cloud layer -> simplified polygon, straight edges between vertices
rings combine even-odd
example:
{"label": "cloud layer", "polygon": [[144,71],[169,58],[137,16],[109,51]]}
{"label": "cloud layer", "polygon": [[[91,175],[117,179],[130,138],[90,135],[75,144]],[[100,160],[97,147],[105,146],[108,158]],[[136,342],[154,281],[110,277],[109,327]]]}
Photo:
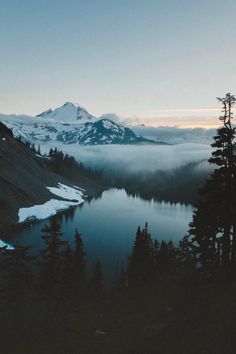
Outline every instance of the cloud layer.
{"label": "cloud layer", "polygon": [[[127,145],[84,146],[76,145],[57,145],[57,147],[74,156],[78,161],[83,162],[86,166],[90,166],[97,169],[101,169],[119,174],[128,173],[134,173],[153,172],[159,170],[171,170],[192,161],[198,161],[209,158],[211,150],[210,146],[205,144],[185,143],[187,144],[172,145],[143,145],[139,146]],[[44,151],[49,149],[49,145],[41,147]]]}

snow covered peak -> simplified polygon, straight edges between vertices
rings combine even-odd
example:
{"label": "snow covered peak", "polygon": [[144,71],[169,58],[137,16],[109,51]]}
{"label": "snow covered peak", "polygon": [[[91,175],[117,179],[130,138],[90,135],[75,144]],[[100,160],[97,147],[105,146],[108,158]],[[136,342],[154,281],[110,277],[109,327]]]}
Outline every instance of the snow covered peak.
{"label": "snow covered peak", "polygon": [[66,103],[59,107],[54,110],[50,109],[47,110],[36,116],[39,117],[48,119],[52,119],[58,122],[74,122],[80,120],[91,120],[95,118],[95,117],[90,114],[86,109],[78,104],[70,102],[66,102]]}
{"label": "snow covered peak", "polygon": [[102,119],[98,121],[97,124],[98,125],[102,126],[104,129],[112,131],[117,131],[125,129],[121,125],[116,123],[109,119]]}
{"label": "snow covered peak", "polygon": [[77,107],[82,108],[82,106],[81,106],[77,103],[73,103],[68,101],[64,103],[61,107],[70,107],[79,108]]}
{"label": "snow covered peak", "polygon": [[69,102],[71,101],[66,101],[68,102],[65,102],[63,106],[71,106],[78,107],[79,105],[80,104]]}

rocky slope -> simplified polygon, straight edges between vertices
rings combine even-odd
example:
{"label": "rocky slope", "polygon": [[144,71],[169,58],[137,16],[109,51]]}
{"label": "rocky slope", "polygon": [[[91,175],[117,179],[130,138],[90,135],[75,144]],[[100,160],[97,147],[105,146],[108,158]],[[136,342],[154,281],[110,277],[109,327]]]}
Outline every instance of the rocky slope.
{"label": "rocky slope", "polygon": [[[47,167],[45,158],[37,155],[24,144],[13,137],[12,131],[0,122],[0,230],[6,226],[18,222],[18,212],[20,208],[27,207],[37,204],[42,204],[51,199],[61,199],[63,198],[57,197],[48,190],[45,186],[56,187],[59,182],[69,185],[74,182],[66,179],[53,172]],[[96,189],[96,185],[85,178],[81,178],[76,181],[80,187],[86,189],[86,194],[93,194]]]}

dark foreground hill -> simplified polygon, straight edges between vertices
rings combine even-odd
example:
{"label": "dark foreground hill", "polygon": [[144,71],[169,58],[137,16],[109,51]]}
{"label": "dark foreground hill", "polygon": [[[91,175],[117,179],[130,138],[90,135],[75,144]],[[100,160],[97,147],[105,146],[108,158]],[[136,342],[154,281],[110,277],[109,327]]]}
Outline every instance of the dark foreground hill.
{"label": "dark foreground hill", "polygon": [[[4,124],[0,123],[0,229],[8,225],[18,222],[18,212],[20,208],[44,203],[50,199],[60,199],[48,191],[45,186],[57,186],[58,182],[70,184],[69,180],[51,171],[46,164],[47,160],[30,149],[24,144],[14,138],[12,132]],[[95,184],[85,178],[79,178],[70,182],[79,183],[79,186],[86,189],[86,194],[93,194],[98,188]]]}

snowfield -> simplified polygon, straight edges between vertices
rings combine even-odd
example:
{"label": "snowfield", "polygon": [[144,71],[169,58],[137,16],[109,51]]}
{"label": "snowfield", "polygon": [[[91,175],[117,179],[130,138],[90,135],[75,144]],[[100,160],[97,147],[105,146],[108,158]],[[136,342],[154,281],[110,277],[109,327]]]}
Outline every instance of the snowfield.
{"label": "snowfield", "polygon": [[0,247],[6,247],[8,249],[14,249],[14,247],[9,244],[5,242],[0,239]]}
{"label": "snowfield", "polygon": [[52,199],[47,202],[43,204],[37,205],[31,207],[25,208],[20,208],[18,215],[19,219],[18,222],[24,222],[31,219],[36,219],[41,220],[49,217],[54,215],[59,211],[65,210],[71,206],[74,206],[80,203],[76,202],[74,202],[55,200],[57,199]]}
{"label": "snowfield", "polygon": [[43,204],[35,205],[31,207],[24,208],[20,208],[18,214],[18,222],[21,223],[31,219],[36,219],[40,220],[45,219],[56,214],[57,212],[65,210],[70,207],[78,205],[84,202],[83,196],[83,192],[77,187],[73,188],[63,184],[59,183],[57,187],[46,187],[50,192],[58,196],[67,200],[52,199]]}
{"label": "snowfield", "polygon": [[50,192],[62,198],[70,200],[79,202],[79,204],[83,202],[85,200],[82,198],[83,194],[80,188],[75,186],[74,187],[70,187],[61,183],[58,183],[58,187],[46,187]]}

